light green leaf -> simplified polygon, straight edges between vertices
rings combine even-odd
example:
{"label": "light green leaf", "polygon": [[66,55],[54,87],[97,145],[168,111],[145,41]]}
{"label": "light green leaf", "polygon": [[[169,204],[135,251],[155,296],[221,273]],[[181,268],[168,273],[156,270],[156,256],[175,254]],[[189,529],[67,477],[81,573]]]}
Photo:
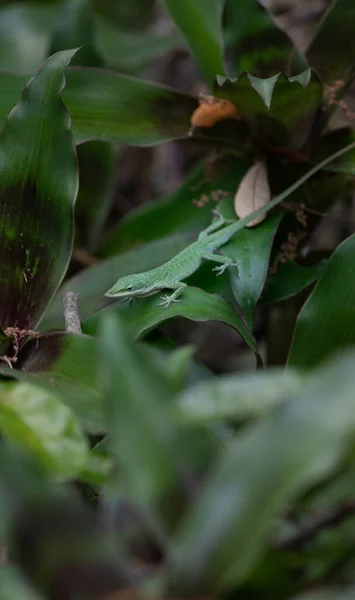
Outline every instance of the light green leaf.
{"label": "light green leaf", "polygon": [[14,384],[2,384],[0,388],[0,430],[2,435],[9,443],[22,448],[28,452],[55,476],[67,478],[73,478],[85,467],[88,457],[88,450],[87,441],[70,409],[58,400],[55,395],[41,389],[34,384],[18,383]]}
{"label": "light green leaf", "polygon": [[301,389],[303,382],[302,377],[290,371],[286,374],[282,372],[272,371],[265,373],[260,372],[243,375],[226,375],[213,378],[190,387],[178,397],[178,407],[183,419],[190,422],[205,423],[227,420],[242,421],[264,416],[281,404],[293,393]]}
{"label": "light green leaf", "polygon": [[204,487],[199,498],[192,507],[183,522],[175,540],[170,572],[170,584],[175,593],[190,595],[232,588],[243,582],[255,567],[261,555],[267,548],[266,539],[274,517],[296,496],[326,476],[334,472],[353,448],[355,429],[355,397],[353,392],[355,383],[355,357],[353,353],[320,371],[299,390],[290,394],[288,401],[272,411],[266,418],[242,430],[215,467]]}

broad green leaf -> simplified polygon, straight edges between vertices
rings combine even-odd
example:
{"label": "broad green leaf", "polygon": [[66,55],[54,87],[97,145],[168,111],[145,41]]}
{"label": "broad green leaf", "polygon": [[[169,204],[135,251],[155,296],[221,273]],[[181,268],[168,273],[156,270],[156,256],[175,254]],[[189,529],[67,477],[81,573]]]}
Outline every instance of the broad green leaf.
{"label": "broad green leaf", "polygon": [[125,250],[138,243],[147,242],[183,230],[190,230],[194,231],[205,228],[210,224],[212,217],[212,210],[221,199],[226,196],[233,196],[241,179],[249,165],[249,161],[245,159],[232,157],[227,157],[221,161],[216,160],[215,164],[207,159],[196,166],[178,189],[167,197],[145,204],[130,212],[108,236],[104,241],[100,255],[106,257]]}
{"label": "broad green leaf", "polygon": [[256,0],[226,0],[225,4],[223,20],[224,35],[226,47],[226,59],[230,77],[240,76],[244,71],[261,78],[271,77],[282,70],[292,75],[291,68],[295,72],[299,72],[307,68],[307,62],[295,48],[288,37],[273,21],[266,9]]}
{"label": "broad green leaf", "polygon": [[84,248],[90,253],[95,251],[101,237],[102,231],[114,199],[114,191],[116,159],[116,152],[113,144],[101,142],[91,142],[79,145],[77,149],[79,169],[79,190],[75,210],[76,236],[76,242],[79,246]]}
{"label": "broad green leaf", "polygon": [[213,378],[190,387],[178,398],[178,407],[183,419],[189,422],[204,423],[212,423],[225,420],[244,421],[265,416],[273,409],[289,398],[290,394],[302,389],[303,383],[303,378],[290,370],[288,373],[273,371],[265,373],[259,372],[242,375],[226,375]]}
{"label": "broad green leaf", "polygon": [[62,7],[57,1],[47,4],[35,2],[19,2],[6,6],[1,6],[0,11],[0,69],[6,71],[25,74],[34,70],[44,61],[48,54],[50,47],[51,36]]}
{"label": "broad green leaf", "polygon": [[163,369],[153,364],[143,345],[134,344],[125,324],[113,314],[106,313],[102,317],[99,337],[101,350],[100,363],[100,377],[104,388],[105,410],[109,435],[109,442],[128,493],[137,505],[149,510],[156,518],[176,522],[179,517],[179,508],[186,495],[183,484],[184,478],[193,474],[196,468],[200,469],[215,450],[215,443],[205,430],[182,429],[175,424],[172,404],[167,401],[171,398],[171,390]]}
{"label": "broad green leaf", "polygon": [[145,299],[139,299],[133,306],[128,306],[121,302],[117,302],[117,311],[126,322],[130,323],[135,336],[139,337],[148,332],[159,324],[177,316],[181,316],[194,321],[204,321],[211,320],[220,321],[232,327],[239,333],[254,352],[257,352],[256,342],[248,328],[241,317],[231,305],[219,296],[209,294],[201,289],[190,286],[183,292],[180,302],[171,304],[167,309],[156,304],[159,302],[159,294]]}
{"label": "broad green leaf", "polygon": [[34,329],[65,273],[70,259],[73,233],[73,209],[78,187],[78,179],[75,149],[70,129],[70,118],[59,97],[64,85],[63,70],[76,51],[69,50],[54,55],[46,62],[24,90],[20,101],[11,112],[0,137],[0,186],[1,198],[0,205],[2,213],[0,243],[0,278],[2,290],[0,309],[0,321],[2,328],[18,326],[22,329]]}
{"label": "broad green leaf", "polygon": [[185,233],[177,234],[142,245],[127,252],[96,264],[82,271],[77,275],[69,279],[58,291],[40,324],[41,332],[50,329],[64,329],[64,322],[62,304],[63,295],[67,290],[79,294],[79,309],[81,320],[85,321],[100,310],[112,303],[104,294],[115,282],[121,276],[151,269],[167,261],[187,246],[194,239],[190,231]]}
{"label": "broad green leaf", "polygon": [[[76,68],[66,70],[66,89],[61,96],[71,115],[73,131],[76,143],[94,140],[117,142],[144,146],[186,137],[190,127],[190,118],[198,103],[196,99],[165,86],[148,82],[102,69]],[[0,125],[4,122],[8,113],[18,100],[23,87],[29,78],[1,72],[0,77]]]}
{"label": "broad green leaf", "polygon": [[160,35],[156,35],[150,30],[146,32],[127,31],[113,24],[109,20],[95,14],[95,45],[99,54],[104,61],[107,67],[116,69],[122,73],[137,75],[154,60],[169,52],[176,51],[181,45],[181,38],[178,34]]}
{"label": "broad green leaf", "polygon": [[298,316],[289,358],[289,365],[294,367],[309,368],[322,362],[331,355],[355,345],[355,268],[353,259],[355,250],[355,234],[343,242],[334,252],[328,262],[314,290],[306,302]]}
{"label": "broad green leaf", "polygon": [[[244,312],[248,326],[252,329],[254,321],[254,313],[256,304],[259,299],[263,289],[269,266],[270,255],[272,243],[281,219],[281,215],[276,215],[269,218],[265,221],[254,228],[244,228],[225,245],[222,250],[224,254],[239,264],[237,269],[230,269],[230,280],[234,296]],[[230,203],[224,202],[221,204],[226,207],[222,209],[224,216],[233,217],[233,210]]]}
{"label": "broad green leaf", "polygon": [[288,78],[283,72],[267,79],[259,79],[247,73],[242,73],[236,81],[226,79],[221,85],[215,82],[214,89],[214,95],[228,99],[236,105],[252,134],[259,142],[270,145],[298,148],[304,144],[310,134],[315,116],[321,104],[323,91],[321,83],[315,72],[310,69],[298,77]]}
{"label": "broad green leaf", "polygon": [[341,80],[347,83],[352,80],[355,70],[355,48],[353,42],[353,34],[355,23],[355,6],[353,0],[333,0],[330,5],[321,22],[307,51],[307,58],[310,64],[317,72],[322,79],[329,84],[333,84],[337,80]]}
{"label": "broad green leaf", "polygon": [[290,394],[288,401],[276,408],[265,418],[242,430],[231,443],[212,472],[199,497],[186,516],[175,539],[170,574],[170,587],[175,593],[194,594],[232,588],[244,581],[256,566],[261,554],[267,551],[266,541],[274,518],[297,495],[339,468],[347,455],[353,448],[355,432],[355,399],[353,391],[355,382],[355,355],[337,361],[316,373],[301,389]]}
{"label": "broad green leaf", "polygon": [[321,277],[326,265],[326,261],[322,260],[317,264],[310,266],[301,266],[294,262],[289,261],[279,265],[276,272],[269,277],[264,288],[261,299],[263,303],[275,303],[293,297],[303,290],[317,281]]}
{"label": "broad green leaf", "polygon": [[0,388],[0,427],[1,435],[11,444],[18,446],[28,452],[55,476],[70,478],[74,477],[85,467],[88,457],[87,442],[71,410],[58,400],[56,396],[33,385],[21,383],[2,384]]}
{"label": "broad green leaf", "polygon": [[224,0],[163,0],[175,24],[182,34],[208,83],[211,85],[216,75],[224,75],[222,32],[222,15]]}

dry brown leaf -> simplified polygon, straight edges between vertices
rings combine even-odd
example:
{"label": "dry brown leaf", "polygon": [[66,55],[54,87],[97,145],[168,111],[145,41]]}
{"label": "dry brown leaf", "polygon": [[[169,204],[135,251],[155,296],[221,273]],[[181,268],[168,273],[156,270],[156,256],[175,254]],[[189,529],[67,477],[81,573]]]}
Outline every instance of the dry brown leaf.
{"label": "dry brown leaf", "polygon": [[[234,202],[234,206],[236,214],[241,219],[246,217],[254,211],[268,204],[271,199],[271,192],[268,180],[267,169],[265,163],[261,162],[257,162],[246,173],[240,183],[235,195]],[[252,227],[262,222],[267,217],[265,213],[251,221],[245,226]]]}

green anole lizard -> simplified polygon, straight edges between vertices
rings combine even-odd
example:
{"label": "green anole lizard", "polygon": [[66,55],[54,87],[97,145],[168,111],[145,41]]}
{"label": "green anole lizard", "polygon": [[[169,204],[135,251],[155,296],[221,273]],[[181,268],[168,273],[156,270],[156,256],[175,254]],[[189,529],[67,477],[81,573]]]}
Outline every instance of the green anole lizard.
{"label": "green anole lizard", "polygon": [[251,213],[243,219],[230,222],[226,220],[217,212],[218,219],[206,229],[200,233],[198,239],[166,263],[149,271],[122,277],[117,281],[113,287],[106,292],[105,296],[131,300],[135,297],[145,298],[167,289],[173,290],[172,294],[163,296],[158,304],[166,308],[173,302],[179,302],[179,297],[187,285],[183,281],[196,271],[204,259],[220,263],[214,269],[219,276],[227,267],[239,265],[229,258],[215,253],[215,251],[221,247],[227,242],[250,221],[268,211],[281,202],[319,171],[341,156],[355,147],[355,141],[325,159],[309,171],[275,198],[267,205]]}

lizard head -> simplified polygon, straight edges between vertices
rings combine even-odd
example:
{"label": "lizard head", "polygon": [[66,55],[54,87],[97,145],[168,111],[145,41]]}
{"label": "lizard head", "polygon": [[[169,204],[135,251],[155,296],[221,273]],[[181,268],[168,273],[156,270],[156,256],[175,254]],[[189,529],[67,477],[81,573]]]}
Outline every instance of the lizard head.
{"label": "lizard head", "polygon": [[104,296],[120,298],[145,297],[155,293],[156,289],[153,282],[152,284],[143,272],[142,274],[133,276],[131,275],[125,276],[119,279],[112,288],[109,289]]}

